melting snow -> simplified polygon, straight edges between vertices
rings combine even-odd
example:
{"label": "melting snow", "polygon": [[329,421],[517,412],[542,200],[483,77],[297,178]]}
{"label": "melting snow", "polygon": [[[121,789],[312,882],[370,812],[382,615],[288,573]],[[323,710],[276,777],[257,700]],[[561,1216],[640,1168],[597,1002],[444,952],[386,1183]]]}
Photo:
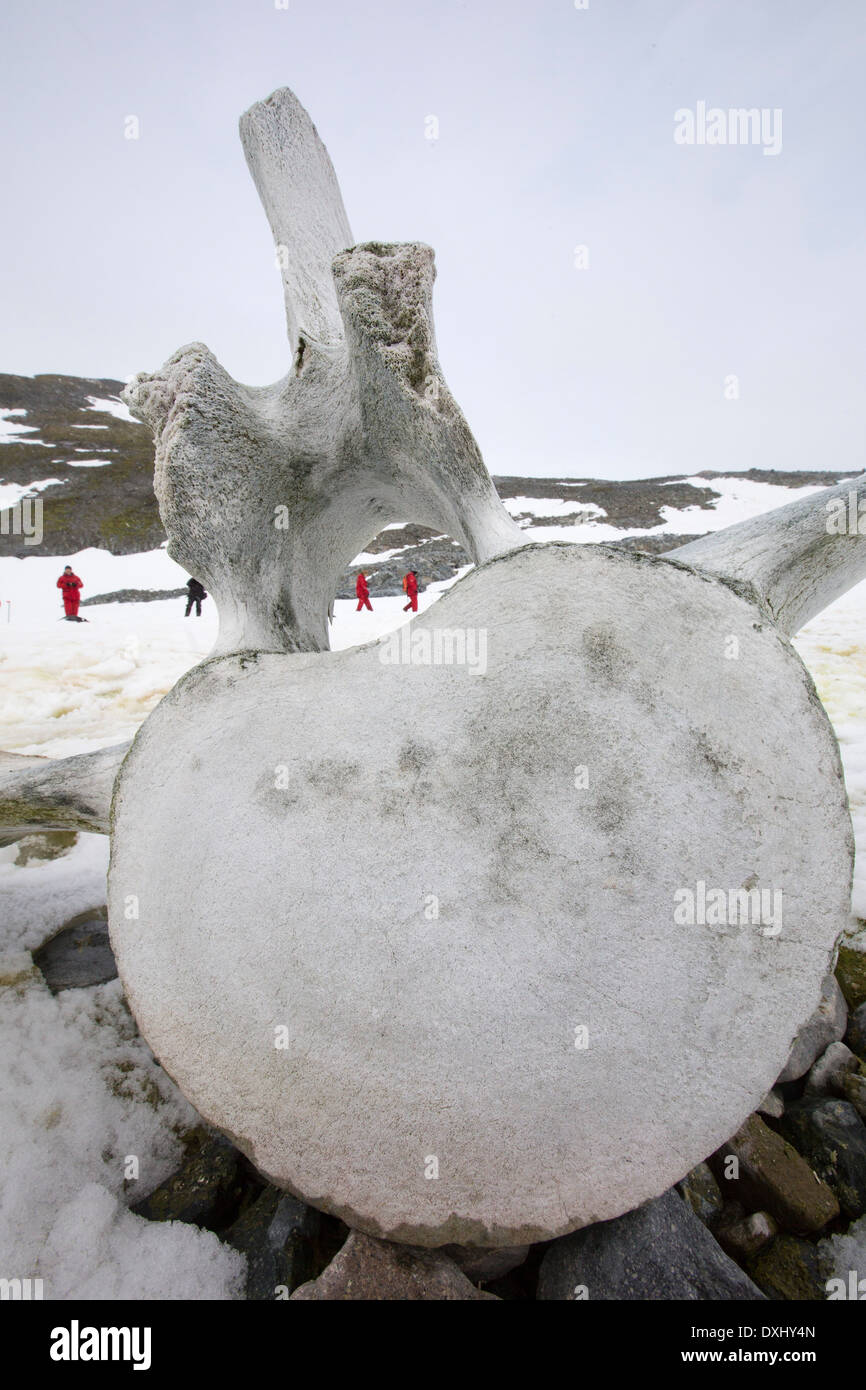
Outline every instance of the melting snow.
{"label": "melting snow", "polygon": [[[92,396],[87,396],[88,406],[82,408],[103,413],[108,413],[116,418],[136,424],[141,424],[131,413],[125,403],[116,398],[100,398]],[[97,428],[107,428],[107,426],[97,426]]]}

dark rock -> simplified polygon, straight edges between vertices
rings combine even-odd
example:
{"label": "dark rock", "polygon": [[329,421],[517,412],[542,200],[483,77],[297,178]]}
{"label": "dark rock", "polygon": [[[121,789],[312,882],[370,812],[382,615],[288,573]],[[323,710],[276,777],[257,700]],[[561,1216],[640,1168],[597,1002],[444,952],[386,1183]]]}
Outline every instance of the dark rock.
{"label": "dark rock", "polygon": [[117,977],[117,969],[108,934],[107,913],[105,907],[97,907],[75,917],[33,953],[34,961],[52,992],[104,983]]}
{"label": "dark rock", "polygon": [[235,1221],[244,1193],[244,1176],[239,1167],[241,1156],[225,1137],[200,1130],[190,1137],[187,1159],[179,1170],[142,1200],[131,1206],[133,1213],[155,1221],[181,1221],[221,1233]]}
{"label": "dark rock", "polygon": [[495,1295],[478,1290],[466,1277],[454,1262],[439,1251],[401,1245],[376,1239],[353,1231],[341,1250],[318,1278],[297,1288],[291,1298],[302,1301],[444,1301],[497,1300]]}
{"label": "dark rock", "polygon": [[257,1301],[286,1297],[299,1285],[313,1277],[317,1270],[316,1251],[321,1215],[294,1197],[269,1184],[223,1234],[221,1238],[247,1257],[246,1299]]}
{"label": "dark rock", "polygon": [[836,969],[836,976],[849,1009],[854,1010],[860,1007],[866,1000],[866,950],[859,950],[853,945],[843,941],[839,948]]}
{"label": "dark rock", "polygon": [[785,1135],[808,1161],[819,1177],[832,1189],[844,1214],[852,1220],[866,1213],[866,1126],[851,1102],[832,1099],[804,1099],[789,1107],[780,1125]]}
{"label": "dark rock", "polygon": [[587,1297],[590,1301],[649,1300],[760,1300],[764,1295],[724,1252],[691,1209],[674,1190],[614,1220],[593,1225],[553,1242],[542,1261],[537,1298],[548,1301]]}
{"label": "dark rock", "polygon": [[823,981],[818,1005],[813,1013],[800,1029],[794,1041],[787,1061],[778,1079],[782,1083],[793,1081],[805,1075],[816,1060],[832,1042],[842,1040],[847,1024],[847,1007],[843,993],[833,974],[828,974]]}
{"label": "dark rock", "polygon": [[866,1075],[856,1074],[848,1074],[843,1077],[841,1086],[842,1098],[850,1102],[858,1112],[862,1119],[866,1120]]}
{"label": "dark rock", "polygon": [[91,606],[113,603],[122,603],[159,601],[187,597],[186,587],[169,590],[158,590],[124,589],[91,596],[82,600],[80,607]]}
{"label": "dark rock", "polygon": [[811,1167],[796,1149],[753,1113],[735,1135],[712,1156],[711,1164],[725,1196],[740,1202],[746,1211],[765,1210],[785,1229],[801,1235],[819,1231],[839,1214],[839,1206],[831,1190],[817,1179]]}
{"label": "dark rock", "polygon": [[862,1003],[849,1016],[848,1029],[845,1036],[845,1042],[862,1060],[866,1061],[866,1003]]}
{"label": "dark rock", "polygon": [[724,1250],[741,1264],[747,1259],[757,1254],[778,1232],[778,1227],[772,1216],[765,1212],[757,1212],[737,1220],[728,1221],[720,1220],[714,1230],[715,1237]]}
{"label": "dark rock", "polygon": [[785,1100],[778,1087],[774,1087],[767,1095],[757,1108],[758,1113],[776,1119],[781,1118],[785,1109]]}
{"label": "dark rock", "polygon": [[499,1280],[523,1264],[532,1248],[528,1245],[510,1247],[488,1248],[474,1248],[457,1245],[447,1245],[440,1248],[440,1253],[453,1260],[472,1283],[488,1283]]}
{"label": "dark rock", "polygon": [[703,1162],[695,1166],[676,1186],[678,1192],[705,1225],[711,1226],[721,1213],[724,1200],[718,1184],[708,1164]]}
{"label": "dark rock", "polygon": [[790,1235],[781,1235],[749,1262],[749,1271],[756,1284],[762,1289],[770,1300],[824,1301],[826,1294],[817,1248],[807,1241]]}

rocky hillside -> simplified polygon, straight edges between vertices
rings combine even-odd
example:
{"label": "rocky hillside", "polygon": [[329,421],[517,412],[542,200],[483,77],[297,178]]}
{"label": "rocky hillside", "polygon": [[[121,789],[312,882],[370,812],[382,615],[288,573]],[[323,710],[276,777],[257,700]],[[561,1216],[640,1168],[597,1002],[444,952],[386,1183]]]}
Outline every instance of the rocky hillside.
{"label": "rocky hillside", "polygon": [[150,430],[130,417],[118,397],[125,383],[112,379],[90,379],[46,374],[31,378],[0,374],[0,483],[37,489],[44,502],[42,545],[25,546],[20,536],[2,535],[2,553],[20,555],[70,555],[88,547],[107,549],[119,555],[156,549],[164,538],[152,486],[153,446]]}
{"label": "rocky hillside", "polygon": [[[154,550],[165,540],[152,487],[153,445],[149,430],[131,417],[119,398],[123,381],[54,375],[27,377],[0,374],[0,509],[27,489],[44,499],[42,544],[25,546],[23,536],[0,535],[0,554],[70,556],[89,546],[124,554]],[[663,507],[712,509],[720,497],[712,481],[723,475],[703,470],[704,489],[675,476],[636,481],[495,477],[498,492],[520,523],[534,527],[572,527],[588,519],[586,504],[591,504],[610,526],[641,533],[664,522]],[[423,527],[409,524],[387,530],[370,543],[364,563],[373,595],[399,593],[402,576],[410,566],[418,570],[424,584],[448,579],[468,558],[456,543]],[[790,487],[834,484],[844,475],[840,472],[792,473],[753,469],[741,478]],[[694,538],[667,534],[648,537],[638,534],[616,543],[659,552]],[[344,575],[337,596],[353,597],[355,569]],[[549,517],[533,501],[554,503]]]}

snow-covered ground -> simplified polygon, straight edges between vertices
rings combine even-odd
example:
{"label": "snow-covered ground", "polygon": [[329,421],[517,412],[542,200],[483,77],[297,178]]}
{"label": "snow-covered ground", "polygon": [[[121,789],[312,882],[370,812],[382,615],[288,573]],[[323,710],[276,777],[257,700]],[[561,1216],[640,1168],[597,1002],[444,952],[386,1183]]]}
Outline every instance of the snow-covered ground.
{"label": "snow-covered ground", "polygon": [[[43,1277],[47,1298],[233,1298],[242,1288],[243,1260],[211,1234],[188,1226],[147,1222],[129,1212],[126,1206],[173,1171],[181,1152],[178,1132],[196,1117],[153,1059],[127,1014],[118,982],[51,995],[27,954],[73,916],[104,902],[108,847],[105,837],[84,835],[64,857],[16,865],[17,845],[0,849],[0,1054],[0,1273],[7,1277]],[[216,634],[215,603],[207,599],[201,619],[183,617],[184,600],[85,607],[86,625],[64,623],[56,580],[67,561],[85,582],[84,595],[127,589],[181,588],[188,576],[162,550],[119,558],[92,549],[67,558],[0,559],[0,749],[61,757],[128,739],[182,674],[209,652]],[[797,636],[796,645],[814,678],[839,738],[859,850],[853,901],[855,915],[866,917],[866,582],[827,609]],[[717,528],[784,503],[803,493],[733,478],[711,482],[722,498],[714,509],[666,509],[662,531],[689,534]],[[354,601],[337,601],[331,639],[334,649],[367,642],[408,621],[401,598],[373,598],[374,612],[356,613]],[[527,539],[612,540],[624,534],[589,507],[575,526],[527,527]],[[538,517],[564,516],[580,508],[556,499],[518,498],[511,509]],[[124,1163],[130,1154],[139,1158],[139,1180],[124,1187]],[[422,612],[450,585],[434,585],[419,597]],[[839,1246],[841,1264],[851,1252]]]}

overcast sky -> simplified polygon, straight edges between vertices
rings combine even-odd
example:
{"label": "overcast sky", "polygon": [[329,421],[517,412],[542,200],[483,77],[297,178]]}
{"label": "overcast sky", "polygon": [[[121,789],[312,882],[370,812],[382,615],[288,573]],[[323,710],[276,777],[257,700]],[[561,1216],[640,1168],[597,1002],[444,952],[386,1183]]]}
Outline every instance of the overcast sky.
{"label": "overcast sky", "polygon": [[[421,240],[436,248],[438,272],[434,303],[442,367],[494,473],[625,478],[712,468],[866,468],[863,440],[866,310],[864,227],[866,4],[861,0],[603,0],[439,0],[260,0],[4,0],[0,26],[3,190],[0,371],[121,377],[157,366],[182,343],[204,340],[235,378],[257,386],[282,376],[289,366],[281,290],[270,234],[236,135],[239,113],[280,86],[291,86],[306,106],[331,154],[356,240]],[[711,108],[766,108],[768,138],[749,144],[676,143],[675,112]],[[130,115],[141,123],[138,140],[124,138]]]}

